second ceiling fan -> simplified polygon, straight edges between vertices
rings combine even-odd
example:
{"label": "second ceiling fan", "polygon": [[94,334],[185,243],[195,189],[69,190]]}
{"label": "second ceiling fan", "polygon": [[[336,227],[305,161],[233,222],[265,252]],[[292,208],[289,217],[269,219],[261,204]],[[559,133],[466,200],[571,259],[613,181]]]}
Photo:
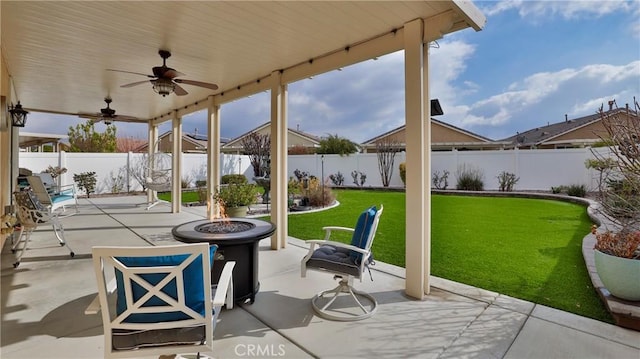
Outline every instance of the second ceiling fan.
{"label": "second ceiling fan", "polygon": [[163,60],[163,66],[156,66],[152,68],[153,75],[135,72],[111,69],[106,69],[109,71],[128,73],[145,76],[151,79],[150,80],[138,81],[120,86],[124,88],[132,87],[149,82],[153,85],[153,90],[164,97],[174,92],[178,96],[183,96],[189,93],[178,84],[184,84],[201,87],[213,90],[219,89],[216,84],[198,81],[176,78],[185,75],[180,72],[170,67],[166,66],[166,61],[172,54],[166,50],[159,50],[159,54]]}

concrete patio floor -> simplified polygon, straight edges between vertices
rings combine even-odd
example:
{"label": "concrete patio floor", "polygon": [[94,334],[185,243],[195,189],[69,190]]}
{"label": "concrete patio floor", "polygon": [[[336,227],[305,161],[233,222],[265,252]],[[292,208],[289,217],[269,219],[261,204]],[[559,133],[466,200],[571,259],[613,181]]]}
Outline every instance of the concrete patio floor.
{"label": "concrete patio floor", "polygon": [[[269,250],[269,239],[261,240],[259,256],[260,291],[254,304],[244,304],[222,312],[214,334],[214,351],[207,354],[215,358],[278,357],[291,358],[357,358],[361,357],[392,358],[640,358],[640,333],[554,309],[438,278],[433,278],[431,294],[422,302],[404,296],[404,269],[378,262],[373,268],[373,282],[367,278],[355,286],[374,295],[379,303],[378,312],[371,318],[356,322],[333,322],[315,316],[310,304],[311,297],[317,292],[336,285],[330,275],[312,272],[305,278],[300,278],[300,260],[308,248],[303,241],[290,237],[287,248],[277,251]],[[77,255],[70,259],[67,249],[59,246],[49,226],[40,228],[32,237],[32,242],[19,267],[12,268],[13,256],[7,243],[1,255],[1,358],[103,358],[103,339],[100,315],[84,315],[84,309],[95,297],[97,289],[90,254],[93,245],[159,245],[176,243],[170,234],[173,226],[205,217],[204,207],[183,208],[183,213],[171,214],[166,204],[160,204],[146,212],[143,195],[81,199],[81,213],[63,220],[67,241]]]}

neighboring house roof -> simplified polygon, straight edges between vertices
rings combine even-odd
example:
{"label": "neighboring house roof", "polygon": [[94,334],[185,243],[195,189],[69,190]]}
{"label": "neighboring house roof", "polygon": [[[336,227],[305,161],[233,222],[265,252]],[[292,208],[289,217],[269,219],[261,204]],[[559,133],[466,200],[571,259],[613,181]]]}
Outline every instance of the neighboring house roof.
{"label": "neighboring house roof", "polygon": [[[446,148],[450,149],[457,148],[475,148],[498,147],[503,144],[500,142],[496,142],[488,138],[472,132],[433,118],[431,118],[432,132],[432,148],[436,148],[441,149]],[[386,139],[395,139],[401,146],[405,146],[404,139],[405,124],[396,128],[379,135],[363,142],[362,147],[369,149],[375,149],[377,143]],[[435,126],[445,131],[434,131]]]}
{"label": "neighboring house roof", "polygon": [[[320,143],[320,138],[314,135],[298,130],[288,128],[289,140],[289,146],[302,145],[306,147],[318,147]],[[271,123],[267,122],[230,140],[222,145],[222,149],[237,149],[242,148],[242,139],[252,133],[268,133]],[[298,140],[296,141],[292,141],[292,137]]]}
{"label": "neighboring house roof", "polygon": [[[587,145],[601,141],[602,129],[595,126],[601,121],[600,114],[594,114],[574,119],[568,119],[565,114],[565,121],[534,128],[504,139],[501,141],[510,142],[513,147],[527,147],[531,148],[543,146],[557,146],[562,145],[566,146],[577,145]],[[625,109],[613,109],[606,112],[610,115],[627,110]],[[637,114],[631,111],[632,115],[637,117]]]}
{"label": "neighboring house roof", "polygon": [[[183,152],[206,152],[208,144],[207,136],[203,134],[197,133],[182,133],[183,147]],[[173,130],[170,130],[165,132],[158,137],[158,142],[163,143],[171,134]],[[147,150],[149,144],[145,143],[135,149],[135,152],[143,152]],[[229,140],[226,138],[221,138],[220,142],[223,144]],[[191,149],[186,148],[185,143],[190,144]]]}

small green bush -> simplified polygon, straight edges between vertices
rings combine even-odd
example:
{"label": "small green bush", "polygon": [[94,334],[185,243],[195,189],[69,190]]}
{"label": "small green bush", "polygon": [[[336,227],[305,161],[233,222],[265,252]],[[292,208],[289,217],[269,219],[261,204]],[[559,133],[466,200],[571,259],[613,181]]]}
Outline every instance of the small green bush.
{"label": "small green bush", "polygon": [[497,176],[499,183],[499,190],[505,192],[512,192],[515,185],[519,180],[519,176],[517,178],[515,174],[504,171],[503,171]]}
{"label": "small green bush", "polygon": [[73,175],[74,182],[77,182],[78,188],[85,191],[87,195],[87,198],[90,198],[90,193],[95,192],[95,188],[97,181],[97,176],[95,172],[85,172]]}
{"label": "small green bush", "polygon": [[580,185],[574,184],[567,187],[567,193],[569,196],[580,197],[585,197],[586,195],[586,189],[585,185]]}
{"label": "small green bush", "polygon": [[399,174],[404,186],[406,187],[406,164],[407,163],[403,162],[399,164]]}
{"label": "small green bush", "polygon": [[222,186],[218,192],[214,196],[216,200],[223,203],[225,207],[232,207],[245,206],[253,204],[257,201],[257,187],[253,184],[229,184],[225,186]]}
{"label": "small green bush", "polygon": [[206,180],[196,180],[195,182],[195,186],[199,188],[202,187],[206,187],[207,183]]}
{"label": "small green bush", "polygon": [[559,194],[566,190],[566,186],[561,186],[553,187],[552,185],[551,190],[553,194]]}
{"label": "small green bush", "polygon": [[248,180],[244,175],[240,174],[229,174],[227,175],[223,175],[221,178],[221,184],[244,184],[248,183]]}
{"label": "small green bush", "polygon": [[477,191],[482,191],[484,188],[484,184],[483,180],[484,176],[481,169],[470,167],[468,168],[464,165],[458,168],[457,181],[456,189],[460,190]]}
{"label": "small green bush", "polygon": [[441,175],[439,171],[435,171],[432,175],[432,186],[437,189],[441,189],[443,190],[447,189],[448,185],[448,180],[449,172],[445,169]]}

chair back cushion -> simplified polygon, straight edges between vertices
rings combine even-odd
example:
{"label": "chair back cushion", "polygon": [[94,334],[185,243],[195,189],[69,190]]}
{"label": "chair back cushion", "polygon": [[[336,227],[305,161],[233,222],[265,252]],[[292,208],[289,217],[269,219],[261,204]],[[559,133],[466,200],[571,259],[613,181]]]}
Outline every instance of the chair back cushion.
{"label": "chair back cushion", "polygon": [[35,224],[42,223],[46,223],[46,219],[42,213],[35,212],[35,211],[44,212],[48,211],[46,207],[42,204],[34,193],[30,190],[25,190],[23,191],[15,192],[14,195],[18,208],[21,221],[30,222]]}
{"label": "chair back cushion", "polygon": [[[205,306],[210,304],[210,298],[204,298],[204,293],[202,265],[203,265],[201,255],[185,267],[182,274],[185,305],[201,315],[205,315]],[[187,254],[173,255],[142,257],[114,257],[126,267],[165,267],[177,266],[183,263],[189,257],[188,253]],[[125,286],[130,284],[133,303],[141,299],[148,291],[133,280],[126,280],[122,272],[116,268],[115,272],[117,287],[116,313],[120,315],[127,310],[126,290]],[[123,322],[136,323],[148,323],[167,322],[191,319],[186,313],[180,311],[166,312],[132,313]],[[168,271],[164,272],[159,268],[157,272],[151,273],[141,273],[137,275],[154,287],[169,275]],[[170,282],[162,288],[161,292],[178,301],[177,279],[173,278]],[[167,306],[167,302],[156,296],[151,296],[141,307]],[[212,266],[217,245],[210,245],[209,271]]]}
{"label": "chair back cushion", "polygon": [[[351,245],[356,246],[363,249],[366,249],[367,244],[371,236],[371,232],[373,227],[377,211],[376,206],[372,206],[361,213],[356,224],[352,238]],[[360,263],[362,259],[362,254],[355,251],[350,251],[350,255],[356,263]]]}

